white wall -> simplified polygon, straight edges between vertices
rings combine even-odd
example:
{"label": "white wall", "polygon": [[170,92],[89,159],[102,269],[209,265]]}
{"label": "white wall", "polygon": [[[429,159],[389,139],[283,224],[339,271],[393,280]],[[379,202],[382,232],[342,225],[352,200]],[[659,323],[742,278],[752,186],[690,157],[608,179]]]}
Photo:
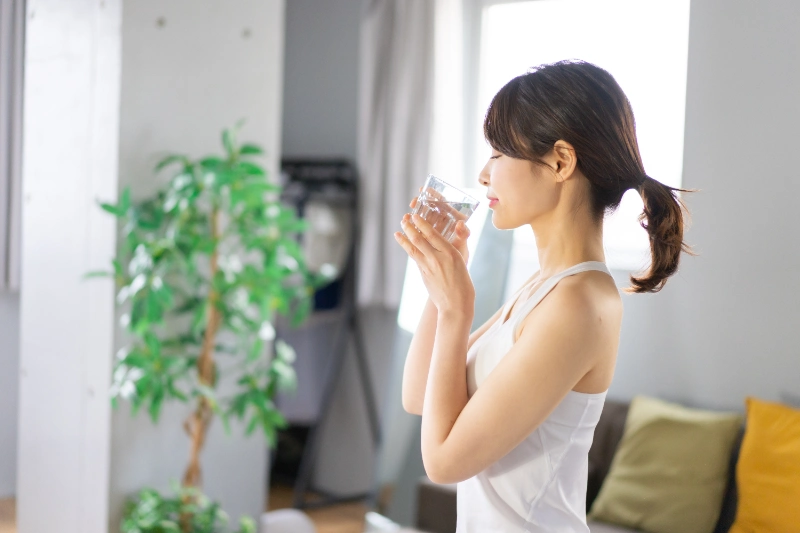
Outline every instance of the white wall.
{"label": "white wall", "polygon": [[800,225],[796,216],[800,185],[794,160],[800,121],[800,57],[793,52],[799,49],[800,3],[790,0],[756,2],[705,0],[691,4],[684,168],[684,187],[701,189],[686,198],[694,220],[686,238],[700,256],[684,258],[679,273],[659,295],[626,297],[622,341],[616,375],[609,395],[626,398],[641,392],[701,405],[742,409],[746,394],[774,400],[800,394]]}
{"label": "white wall", "polygon": [[111,279],[83,280],[84,273],[106,267],[115,247],[115,223],[96,206],[95,199],[116,197],[121,27],[121,0],[92,1],[28,0],[27,12],[22,171],[22,229],[17,488],[17,528],[20,533],[55,531],[67,533],[100,533],[107,530],[110,406],[106,393],[110,380],[113,316],[113,288]]}
{"label": "white wall", "polygon": [[17,424],[19,369],[19,294],[0,292],[0,498],[14,496],[16,487],[17,431]]}
{"label": "white wall", "polygon": [[286,41],[283,120],[283,156],[344,156],[354,161],[356,156],[359,24],[362,0],[291,0],[286,5]]}
{"label": "white wall", "polygon": [[[120,131],[120,188],[130,184],[136,198],[151,194],[156,186],[152,170],[158,155],[168,152],[185,153],[194,157],[221,152],[220,132],[242,118],[248,119],[240,138],[262,144],[269,157],[268,171],[276,174],[280,151],[280,118],[282,83],[284,0],[171,0],[138,0],[125,3],[123,17],[123,56]],[[189,442],[180,425],[189,411],[182,405],[167,406],[156,428],[145,415],[132,419],[125,404],[113,416],[110,530],[117,531],[123,498],[148,485],[167,490],[169,480],[181,477],[189,457]],[[265,499],[267,448],[260,434],[245,439],[237,427],[232,437],[225,436],[220,423],[213,423],[202,458],[204,489],[212,498],[218,499],[234,521],[242,514],[256,515],[264,509]]]}

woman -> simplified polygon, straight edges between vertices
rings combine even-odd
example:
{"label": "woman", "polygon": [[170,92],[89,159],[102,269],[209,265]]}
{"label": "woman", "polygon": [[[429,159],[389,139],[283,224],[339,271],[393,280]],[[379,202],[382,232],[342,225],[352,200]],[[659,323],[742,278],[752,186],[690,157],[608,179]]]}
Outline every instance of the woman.
{"label": "woman", "polygon": [[484,133],[493,151],[478,179],[486,188],[495,227],[510,230],[529,223],[535,234],[541,271],[532,276],[504,307],[471,335],[475,292],[466,267],[468,230],[462,221],[452,244],[444,240],[425,220],[405,215],[396,239],[418,266],[430,296],[409,350],[403,377],[403,408],[422,417],[421,450],[426,473],[436,483],[458,483],[458,532],[588,532],[585,506],[588,452],[614,371],[623,310],[619,292],[604,262],[602,226],[604,214],[615,209],[628,189],[637,189],[645,202],[642,223],[650,238],[652,262],[647,274],[631,278],[633,292],[657,292],[677,269],[683,245],[683,211],[675,190],[646,176],[638,148],[632,111],[625,95],[610,73],[586,62],[561,62],[539,67],[507,83],[493,99],[484,121]]}

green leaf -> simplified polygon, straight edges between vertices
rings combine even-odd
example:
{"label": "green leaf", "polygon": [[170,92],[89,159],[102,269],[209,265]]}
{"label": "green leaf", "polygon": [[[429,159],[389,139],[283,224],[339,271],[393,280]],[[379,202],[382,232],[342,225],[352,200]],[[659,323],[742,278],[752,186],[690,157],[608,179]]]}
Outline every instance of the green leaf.
{"label": "green leaf", "polygon": [[291,322],[292,327],[297,327],[305,321],[312,311],[313,303],[311,298],[306,297],[299,300],[293,316],[292,316]]}
{"label": "green leaf", "polygon": [[281,359],[275,359],[272,363],[272,368],[274,371],[276,376],[279,389],[292,390],[296,388],[296,376],[294,368]]}
{"label": "green leaf", "polygon": [[175,307],[172,311],[178,314],[196,310],[198,306],[203,305],[203,300],[197,297],[187,297],[181,304]]}
{"label": "green leaf", "polygon": [[199,163],[201,167],[207,170],[216,170],[224,164],[224,161],[218,157],[212,157],[207,157],[200,160]]}
{"label": "green leaf", "polygon": [[[247,397],[247,393],[235,396],[228,406],[227,412],[234,415],[240,420],[243,416],[245,411],[248,403]],[[240,379],[238,384],[242,385],[242,380]]]}
{"label": "green leaf", "polygon": [[251,435],[257,426],[259,422],[259,419],[257,415],[253,414],[246,428],[245,433],[247,436]]}
{"label": "green leaf", "polygon": [[233,134],[229,129],[224,129],[222,135],[222,143],[228,156],[231,157],[233,156],[235,151]]}
{"label": "green leaf", "polygon": [[245,155],[262,155],[263,151],[261,147],[253,144],[243,144],[240,150],[240,154]]}
{"label": "green leaf", "polygon": [[153,381],[153,391],[150,405],[148,410],[152,421],[155,425],[158,421],[161,405],[164,398],[164,389],[160,381]]}
{"label": "green leaf", "polygon": [[112,276],[115,274],[113,272],[107,271],[92,271],[85,274],[84,274],[83,278],[86,279],[101,277],[107,277]]}
{"label": "green leaf", "polygon": [[239,529],[236,533],[256,533],[257,527],[256,522],[251,517],[247,516],[240,517]]}
{"label": "green leaf", "polygon": [[167,380],[167,390],[171,397],[175,398],[183,402],[188,402],[188,396],[184,393],[175,387],[173,380],[171,378]]}
{"label": "green leaf", "polygon": [[185,165],[187,164],[187,160],[186,156],[174,154],[166,157],[157,163],[155,167],[155,171],[157,172],[169,165],[177,162],[181,162]]}
{"label": "green leaf", "polygon": [[100,207],[104,210],[117,217],[121,217],[124,213],[120,211],[116,205],[107,203],[99,203]]}
{"label": "green leaf", "polygon": [[281,339],[279,339],[275,344],[276,356],[290,365],[296,360],[296,353],[293,347]]}
{"label": "green leaf", "polygon": [[148,332],[145,336],[145,341],[149,350],[151,355],[156,358],[159,358],[161,354],[161,343],[157,336],[153,332]]}
{"label": "green leaf", "polygon": [[207,318],[207,312],[208,306],[204,304],[205,305],[199,305],[195,308],[191,328],[192,333],[196,336],[202,335],[205,330]]}
{"label": "green leaf", "polygon": [[140,408],[142,404],[142,400],[140,396],[134,395],[131,400],[131,416],[136,417]]}
{"label": "green leaf", "polygon": [[220,412],[220,417],[223,424],[224,432],[225,430],[226,435],[230,436],[232,432],[231,431],[229,416],[227,412]]}
{"label": "green leaf", "polygon": [[122,192],[119,203],[118,208],[121,215],[126,215],[131,206],[131,195],[129,187],[125,187]]}
{"label": "green leaf", "polygon": [[256,164],[248,161],[241,161],[236,167],[249,176],[265,176],[265,172],[263,168]]}
{"label": "green leaf", "polygon": [[264,342],[258,337],[251,346],[248,356],[248,361],[252,362],[258,360],[262,354],[264,349]]}

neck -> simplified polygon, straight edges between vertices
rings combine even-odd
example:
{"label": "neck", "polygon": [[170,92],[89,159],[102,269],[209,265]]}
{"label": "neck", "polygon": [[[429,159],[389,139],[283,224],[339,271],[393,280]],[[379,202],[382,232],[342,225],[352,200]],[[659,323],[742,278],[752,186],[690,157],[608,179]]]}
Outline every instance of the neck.
{"label": "neck", "polygon": [[588,261],[605,261],[603,246],[603,225],[591,219],[588,209],[584,208],[556,210],[530,223],[535,236],[541,273],[541,279],[545,279],[576,264]]}

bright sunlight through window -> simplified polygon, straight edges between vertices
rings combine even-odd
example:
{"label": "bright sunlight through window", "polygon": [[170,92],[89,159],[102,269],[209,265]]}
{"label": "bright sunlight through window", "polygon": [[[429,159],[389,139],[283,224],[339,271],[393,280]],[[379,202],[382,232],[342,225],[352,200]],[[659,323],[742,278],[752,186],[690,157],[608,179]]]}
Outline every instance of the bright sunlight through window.
{"label": "bright sunlight through window", "polygon": [[[538,0],[489,5],[483,9],[478,103],[481,122],[493,96],[505,83],[536,65],[567,59],[581,59],[595,64],[611,73],[627,95],[634,112],[641,155],[648,175],[668,185],[681,186],[688,44],[689,0]],[[636,191],[628,191],[616,213],[606,219],[604,233],[607,263],[612,269],[640,270],[649,263],[648,238],[636,219],[642,210],[641,198]],[[526,226],[515,231],[515,252],[536,259],[531,229]],[[481,124],[472,127],[477,133],[474,170],[476,176],[491,151],[482,137]],[[519,281],[512,271],[509,290],[515,290],[537,267],[514,259],[511,270],[524,269]]]}
{"label": "bright sunlight through window", "polygon": [[[491,151],[483,137],[482,121],[491,99],[505,83],[535,66],[566,59],[580,59],[596,64],[613,75],[630,100],[636,120],[638,141],[646,172],[652,177],[668,185],[681,186],[689,17],[689,0],[542,0],[518,2],[503,0],[463,0],[464,9],[481,9],[480,47],[474,52],[478,57],[464,56],[465,63],[479,64],[477,79],[465,79],[463,89],[477,105],[473,115],[464,120],[462,102],[458,87],[462,74],[459,58],[462,53],[470,54],[470,47],[460,48],[460,33],[446,16],[437,17],[437,35],[449,45],[437,49],[434,143],[431,171],[482,200],[479,210],[469,219],[471,262],[486,216],[492,216],[486,205],[485,188],[477,186],[477,178]],[[604,237],[607,263],[611,269],[634,271],[645,269],[650,261],[647,235],[637,220],[643,206],[638,192],[628,191],[617,211],[605,220]],[[524,226],[515,230],[512,254],[505,295],[506,300],[538,269],[538,256],[531,227]],[[427,293],[417,268],[409,261],[397,323],[408,332],[414,332],[425,304]],[[465,127],[474,137],[463,146],[467,159],[461,157],[461,139],[453,133]],[[462,4],[450,1],[449,8]],[[465,35],[467,42],[477,36]]]}

